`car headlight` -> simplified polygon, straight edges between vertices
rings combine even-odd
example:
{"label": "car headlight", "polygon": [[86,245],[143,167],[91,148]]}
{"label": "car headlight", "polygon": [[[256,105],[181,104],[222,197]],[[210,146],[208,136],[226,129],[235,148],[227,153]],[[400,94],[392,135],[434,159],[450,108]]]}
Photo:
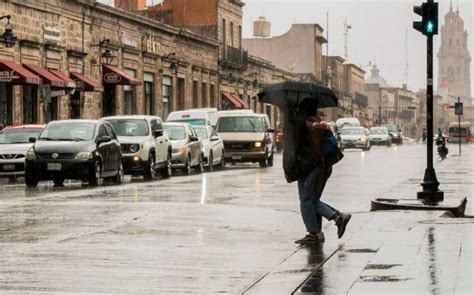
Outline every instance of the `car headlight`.
{"label": "car headlight", "polygon": [[75,159],[78,160],[88,160],[93,158],[93,156],[92,152],[80,152],[76,154]]}
{"label": "car headlight", "polygon": [[129,149],[129,150],[131,153],[135,153],[139,151],[140,147],[138,144],[130,144]]}
{"label": "car headlight", "polygon": [[262,142],[255,142],[254,145],[255,148],[259,148],[262,147]]}
{"label": "car headlight", "polygon": [[33,160],[37,158],[33,147],[30,147],[27,152],[26,155],[26,159],[29,160]]}
{"label": "car headlight", "polygon": [[360,138],[358,139],[360,142],[364,141],[364,138]]}

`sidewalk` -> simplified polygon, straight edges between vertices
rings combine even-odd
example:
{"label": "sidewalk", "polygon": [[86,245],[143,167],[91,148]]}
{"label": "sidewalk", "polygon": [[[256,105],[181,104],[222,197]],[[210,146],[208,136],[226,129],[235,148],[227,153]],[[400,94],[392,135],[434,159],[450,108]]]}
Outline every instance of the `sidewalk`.
{"label": "sidewalk", "polygon": [[[334,225],[328,224],[325,229],[327,242],[311,247],[300,247],[286,257],[280,264],[257,280],[241,293],[248,294],[410,294],[473,294],[473,240],[474,218],[454,218],[444,217],[442,211],[379,211],[354,214],[344,238],[337,241]],[[451,156],[448,161],[437,163],[438,177],[441,183],[441,189],[445,191],[445,198],[468,197],[468,205],[465,215],[472,215],[472,208],[474,181],[473,153],[460,158]],[[410,179],[389,191],[384,197],[400,197],[415,196],[421,179]]]}

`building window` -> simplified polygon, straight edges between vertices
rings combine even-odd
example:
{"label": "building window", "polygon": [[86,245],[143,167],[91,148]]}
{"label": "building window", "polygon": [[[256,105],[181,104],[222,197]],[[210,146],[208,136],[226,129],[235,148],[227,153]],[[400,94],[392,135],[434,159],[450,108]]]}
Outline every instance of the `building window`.
{"label": "building window", "polygon": [[146,116],[147,115],[151,115],[155,113],[154,106],[155,108],[154,91],[154,75],[149,73],[145,73],[144,76],[144,101],[145,105],[144,107]]}
{"label": "building window", "polygon": [[[125,115],[130,115],[135,113],[135,102],[134,104],[135,99],[134,90],[134,86],[130,85],[125,85],[124,88],[124,96],[125,108],[124,106],[125,111]],[[130,76],[135,77],[136,73],[135,70],[127,69],[125,69],[125,72],[130,75]]]}
{"label": "building window", "polygon": [[234,45],[234,26],[233,22],[230,22],[230,43],[233,48]]}
{"label": "building window", "polygon": [[202,107],[206,107],[208,106],[208,102],[207,87],[207,83],[202,82],[204,83],[202,83],[201,92],[202,92],[201,99],[202,104],[201,105]]}
{"label": "building window", "polygon": [[165,121],[167,117],[171,110],[172,100],[172,77],[167,76],[163,76],[162,83],[162,117]]}
{"label": "building window", "polygon": [[460,41],[459,43],[459,39],[456,39],[456,46],[459,47]]}
{"label": "building window", "polygon": [[226,20],[224,19],[222,19],[222,39],[224,46],[227,45],[226,40]]}
{"label": "building window", "polygon": [[199,107],[198,86],[198,81],[193,81],[193,108],[197,108]]}
{"label": "building window", "polygon": [[210,107],[212,107],[212,108],[216,107],[216,99],[215,86],[216,85],[212,84],[210,86]]}
{"label": "building window", "polygon": [[178,111],[184,110],[184,109],[186,106],[186,80],[183,78],[178,78],[178,86],[176,91],[177,91],[176,95],[177,103],[176,107]]}

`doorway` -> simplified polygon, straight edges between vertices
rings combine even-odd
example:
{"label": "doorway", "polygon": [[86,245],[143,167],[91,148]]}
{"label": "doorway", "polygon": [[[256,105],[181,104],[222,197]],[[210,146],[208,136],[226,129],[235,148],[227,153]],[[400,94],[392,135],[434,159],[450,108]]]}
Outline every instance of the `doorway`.
{"label": "doorway", "polygon": [[114,85],[107,85],[107,83],[104,87],[103,97],[102,108],[102,112],[103,116],[114,116],[116,113],[116,86]]}
{"label": "doorway", "polygon": [[25,85],[23,88],[23,124],[38,124],[38,90],[37,86]]}
{"label": "doorway", "polygon": [[0,87],[0,129],[4,129],[1,127],[5,127],[13,124],[13,97],[12,92],[13,86],[1,82]]}

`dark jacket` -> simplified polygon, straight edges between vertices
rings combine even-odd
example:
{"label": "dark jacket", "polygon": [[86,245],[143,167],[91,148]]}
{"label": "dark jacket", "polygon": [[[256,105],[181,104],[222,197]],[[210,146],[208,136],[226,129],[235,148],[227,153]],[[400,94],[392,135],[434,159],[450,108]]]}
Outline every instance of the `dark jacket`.
{"label": "dark jacket", "polygon": [[309,146],[307,141],[308,135],[308,130],[306,123],[305,116],[294,108],[291,107],[285,108],[284,115],[285,116],[283,162],[283,167],[286,179],[289,183],[293,182],[307,175],[316,168],[316,162],[312,159]]}

